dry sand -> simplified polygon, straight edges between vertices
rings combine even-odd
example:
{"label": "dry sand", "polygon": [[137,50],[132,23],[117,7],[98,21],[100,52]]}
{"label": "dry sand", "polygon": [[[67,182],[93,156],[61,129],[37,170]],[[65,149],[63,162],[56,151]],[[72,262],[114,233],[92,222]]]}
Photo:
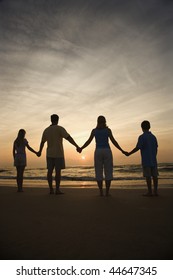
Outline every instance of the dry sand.
{"label": "dry sand", "polygon": [[111,197],[99,197],[97,189],[85,188],[84,189],[63,187],[64,195],[49,195],[47,188],[34,188],[31,184],[31,188],[25,188],[24,193],[17,193],[16,188],[8,186],[0,186],[0,219],[1,223],[0,236],[0,254],[1,259],[13,260],[14,259],[34,259],[38,260],[51,259],[68,260],[103,259],[107,260],[116,259],[124,259],[128,260],[137,259],[173,259],[173,220],[172,215],[173,211],[173,188],[161,188],[159,197],[142,197],[143,189],[111,189]]}

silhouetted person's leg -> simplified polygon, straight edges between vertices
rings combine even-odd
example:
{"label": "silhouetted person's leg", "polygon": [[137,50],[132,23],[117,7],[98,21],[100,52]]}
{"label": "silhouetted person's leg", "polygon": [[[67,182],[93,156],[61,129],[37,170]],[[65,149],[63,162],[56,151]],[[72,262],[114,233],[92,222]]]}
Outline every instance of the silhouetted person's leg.
{"label": "silhouetted person's leg", "polygon": [[21,192],[23,191],[23,177],[25,166],[18,166],[17,168],[16,166],[17,172],[17,181],[18,191]]}
{"label": "silhouetted person's leg", "polygon": [[154,191],[154,195],[156,195],[157,197],[158,193],[158,177],[153,177]]}
{"label": "silhouetted person's leg", "polygon": [[50,190],[50,194],[53,194],[54,193],[52,183],[52,177],[53,169],[51,168],[49,168],[47,174],[47,179]]}
{"label": "silhouetted person's leg", "polygon": [[60,191],[60,187],[61,177],[61,169],[56,169],[55,172],[56,172],[55,176],[56,188],[56,194],[62,194],[64,193]]}
{"label": "silhouetted person's leg", "polygon": [[100,194],[100,196],[103,196],[103,163],[102,154],[100,149],[99,149],[95,151],[94,157],[94,161],[95,171],[96,179]]}
{"label": "silhouetted person's leg", "polygon": [[107,180],[105,181],[106,183],[106,196],[110,195],[109,194],[109,192],[111,184],[111,180]]}
{"label": "silhouetted person's leg", "polygon": [[148,191],[147,195],[150,195],[148,196],[152,195],[152,184],[151,177],[146,177],[146,181],[148,189]]}
{"label": "silhouetted person's leg", "polygon": [[20,166],[18,167],[19,166],[16,167],[17,173],[16,179],[17,183],[18,191],[20,191]]}
{"label": "silhouetted person's leg", "polygon": [[104,162],[104,170],[105,176],[106,192],[106,196],[109,196],[109,192],[111,184],[111,183],[113,176],[113,158],[111,150],[107,150],[105,155]]}
{"label": "silhouetted person's leg", "polygon": [[97,184],[100,192],[100,196],[103,196],[103,181],[101,180],[96,182],[98,183]]}

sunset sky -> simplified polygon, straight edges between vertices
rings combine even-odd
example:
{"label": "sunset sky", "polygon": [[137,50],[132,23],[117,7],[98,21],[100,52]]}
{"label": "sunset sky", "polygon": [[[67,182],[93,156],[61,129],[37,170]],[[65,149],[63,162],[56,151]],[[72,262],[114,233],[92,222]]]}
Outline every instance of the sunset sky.
{"label": "sunset sky", "polygon": [[[50,115],[56,112],[60,117],[59,124],[65,128],[80,146],[86,141],[96,124],[96,120],[99,115],[105,116],[116,140],[127,151],[133,149],[136,144],[138,136],[142,133],[140,125],[143,120],[149,120],[151,124],[151,131],[157,136],[159,144],[158,162],[173,162],[173,15],[173,1],[169,0],[68,0],[0,0],[0,7],[0,133],[0,167],[13,166],[12,145],[19,129],[24,128],[27,132],[26,137],[31,147],[38,150],[42,132],[50,123]],[[80,154],[76,153],[75,149],[69,142],[64,141],[66,165],[79,164],[93,164],[94,142]],[[121,164],[140,163],[140,154],[138,153],[127,158],[111,145],[113,151],[115,164]],[[28,151],[28,166],[45,166],[45,148],[42,157],[38,158]]]}

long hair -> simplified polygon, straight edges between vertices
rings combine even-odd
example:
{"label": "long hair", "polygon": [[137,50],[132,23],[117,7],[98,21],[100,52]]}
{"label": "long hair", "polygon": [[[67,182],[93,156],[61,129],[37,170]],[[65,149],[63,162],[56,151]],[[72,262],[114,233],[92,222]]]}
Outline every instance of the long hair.
{"label": "long hair", "polygon": [[24,143],[24,140],[26,132],[24,129],[20,129],[18,133],[17,137],[15,141],[15,143],[18,147]]}
{"label": "long hair", "polygon": [[105,128],[107,128],[106,119],[104,116],[99,116],[97,119],[97,124],[96,128],[100,129]]}

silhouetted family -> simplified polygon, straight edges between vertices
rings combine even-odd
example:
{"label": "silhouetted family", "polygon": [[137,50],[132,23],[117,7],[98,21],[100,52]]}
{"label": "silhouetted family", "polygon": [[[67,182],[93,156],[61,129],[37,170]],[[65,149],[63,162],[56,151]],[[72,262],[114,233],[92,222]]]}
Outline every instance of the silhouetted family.
{"label": "silhouetted family", "polygon": [[[55,194],[64,194],[60,189],[61,175],[61,170],[65,168],[65,164],[63,144],[63,138],[70,142],[70,143],[76,147],[77,152],[81,153],[83,149],[87,147],[95,137],[96,145],[94,156],[94,163],[96,180],[99,190],[101,196],[103,196],[103,173],[105,178],[106,192],[106,196],[108,196],[113,176],[113,155],[109,143],[109,139],[115,147],[121,151],[124,155],[129,156],[139,150],[141,151],[141,155],[143,171],[143,175],[146,179],[148,191],[145,195],[147,196],[158,195],[158,180],[157,157],[157,152],[158,146],[156,137],[150,132],[150,122],[145,120],[141,124],[143,134],[139,136],[136,147],[130,152],[124,151],[119,145],[115,139],[110,128],[107,126],[105,117],[100,115],[97,119],[97,126],[92,130],[88,139],[81,148],[79,147],[67,131],[62,127],[58,125],[59,120],[59,116],[54,113],[51,117],[51,125],[44,130],[42,136],[39,151],[37,152],[29,146],[28,142],[25,138],[26,133],[24,129],[20,129],[17,137],[13,145],[13,152],[14,162],[17,172],[17,182],[18,192],[23,192],[23,176],[26,165],[26,147],[40,158],[45,143],[47,142],[47,151],[46,155],[47,165],[47,179],[50,191],[50,194],[54,194],[53,183],[53,172],[55,169],[55,177],[56,187]],[[154,189],[152,192],[152,178]]]}

